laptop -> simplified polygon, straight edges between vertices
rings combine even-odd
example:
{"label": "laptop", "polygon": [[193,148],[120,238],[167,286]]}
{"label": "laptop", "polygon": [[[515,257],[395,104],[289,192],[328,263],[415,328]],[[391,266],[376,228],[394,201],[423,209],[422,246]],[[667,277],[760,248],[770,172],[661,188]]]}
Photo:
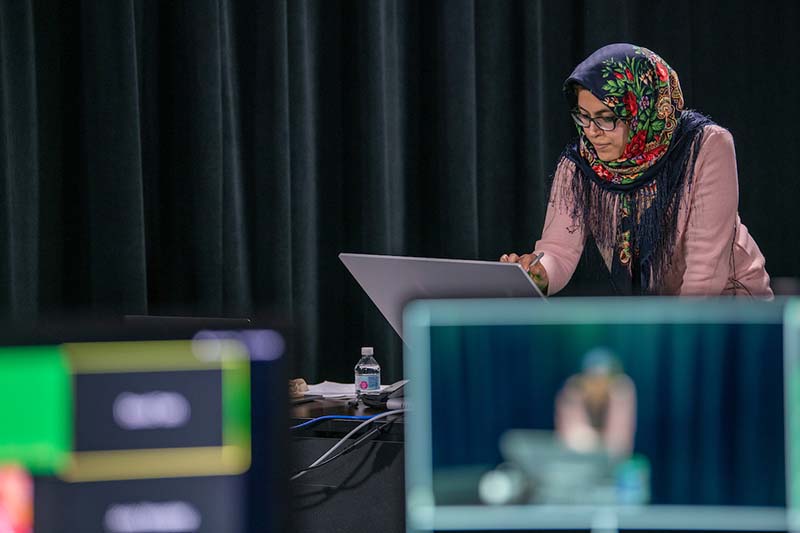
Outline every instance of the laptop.
{"label": "laptop", "polygon": [[542,293],[521,266],[515,263],[503,263],[494,261],[462,260],[345,253],[340,253],[339,258],[400,337],[403,338],[402,314],[406,304],[417,299],[464,298],[545,298]]}

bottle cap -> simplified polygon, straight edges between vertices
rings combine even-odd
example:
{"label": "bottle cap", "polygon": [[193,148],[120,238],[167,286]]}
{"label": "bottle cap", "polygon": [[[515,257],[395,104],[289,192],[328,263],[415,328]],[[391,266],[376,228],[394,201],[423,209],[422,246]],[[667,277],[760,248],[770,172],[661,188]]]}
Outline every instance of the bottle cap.
{"label": "bottle cap", "polygon": [[372,356],[374,353],[373,347],[362,347],[361,350],[361,355],[364,356]]}

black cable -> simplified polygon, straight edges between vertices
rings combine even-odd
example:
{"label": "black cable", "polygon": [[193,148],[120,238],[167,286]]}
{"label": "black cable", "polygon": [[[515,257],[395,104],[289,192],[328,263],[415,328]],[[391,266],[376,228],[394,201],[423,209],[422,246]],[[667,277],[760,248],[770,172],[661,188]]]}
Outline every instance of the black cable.
{"label": "black cable", "polygon": [[328,458],[324,461],[316,465],[307,467],[290,475],[290,478],[302,473],[317,469],[324,466],[337,459],[353,451],[362,445],[372,435],[383,432],[386,428],[392,425],[395,421],[391,421],[374,428],[361,436],[356,441],[346,448],[331,457]]}

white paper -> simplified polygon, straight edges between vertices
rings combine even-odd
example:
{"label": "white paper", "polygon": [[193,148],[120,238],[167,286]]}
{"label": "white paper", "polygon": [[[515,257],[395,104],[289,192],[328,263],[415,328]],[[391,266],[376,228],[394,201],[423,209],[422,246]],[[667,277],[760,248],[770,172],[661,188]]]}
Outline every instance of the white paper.
{"label": "white paper", "polygon": [[[324,381],[318,384],[312,384],[308,386],[309,390],[304,394],[311,395],[321,395],[325,398],[355,398],[355,383],[341,383],[328,381]],[[381,391],[388,386],[386,385],[381,385]]]}

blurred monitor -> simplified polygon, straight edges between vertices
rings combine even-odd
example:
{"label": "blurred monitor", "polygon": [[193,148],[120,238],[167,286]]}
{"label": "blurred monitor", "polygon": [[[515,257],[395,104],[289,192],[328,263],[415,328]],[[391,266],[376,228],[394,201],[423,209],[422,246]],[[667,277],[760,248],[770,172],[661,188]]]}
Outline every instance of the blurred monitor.
{"label": "blurred monitor", "polygon": [[593,299],[561,299],[549,301],[523,300],[418,301],[407,306],[404,317],[407,347],[404,359],[412,408],[407,426],[407,518],[410,531],[582,530],[605,531],[629,530],[780,531],[787,530],[787,485],[784,421],[784,301],[704,300],[657,298]]}
{"label": "blurred monitor", "polygon": [[287,395],[285,366],[287,346],[282,332],[266,325],[195,320],[164,323],[148,320],[131,323],[84,326],[49,326],[36,331],[6,330],[0,339],[0,531],[14,533],[66,533],[225,532],[280,531],[287,530]]}

